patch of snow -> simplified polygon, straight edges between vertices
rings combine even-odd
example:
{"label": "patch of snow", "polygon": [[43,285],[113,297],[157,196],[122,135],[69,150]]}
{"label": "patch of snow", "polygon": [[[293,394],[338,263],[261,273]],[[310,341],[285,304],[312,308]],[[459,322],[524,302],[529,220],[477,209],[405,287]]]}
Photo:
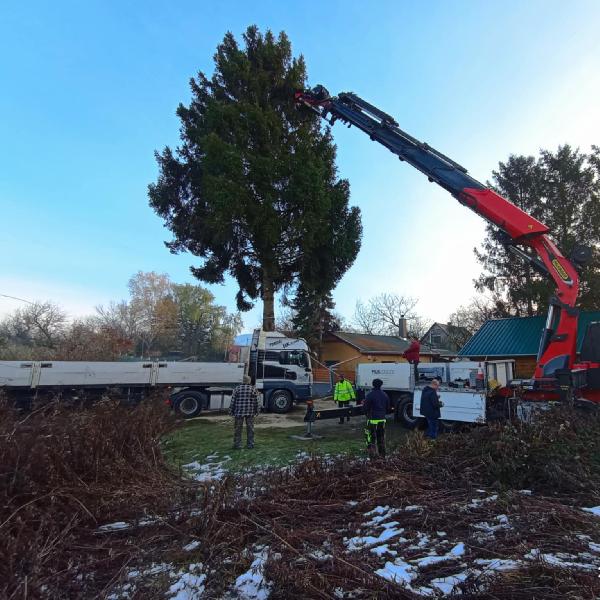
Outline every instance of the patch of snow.
{"label": "patch of snow", "polygon": [[389,512],[390,510],[390,506],[386,505],[387,506],[378,506],[371,510],[371,511],[364,513],[364,516],[382,515]]}
{"label": "patch of snow", "polygon": [[467,570],[467,571],[441,578],[437,578],[430,581],[430,585],[446,595],[460,591],[455,589],[458,585],[466,580],[469,575],[477,573],[477,571]]}
{"label": "patch of snow", "polygon": [[482,535],[476,539],[485,540],[495,536],[494,535],[497,531],[505,529],[513,529],[508,518],[506,515],[499,515],[495,518],[499,523],[493,525],[486,521],[477,523],[471,525],[471,527],[477,530],[482,532]]}
{"label": "patch of snow", "polygon": [[184,552],[185,551],[192,551],[199,547],[200,545],[200,541],[196,540],[194,540],[183,547]]}
{"label": "patch of snow", "polygon": [[[149,569],[142,571],[142,576],[153,575],[166,572],[172,570],[172,565],[168,563],[162,563],[158,564],[153,564]],[[131,577],[131,573],[129,576]]]}
{"label": "patch of snow", "polygon": [[456,560],[460,556],[464,555],[465,551],[465,547],[464,543],[460,542],[453,547],[450,551],[443,555],[439,555],[434,553],[418,559],[410,561],[419,567],[419,568],[451,560]]}
{"label": "patch of snow", "polygon": [[433,555],[429,555],[422,558],[411,561],[415,564],[420,568],[428,566],[442,562],[445,562],[454,558],[447,555],[439,555],[435,554]]}
{"label": "patch of snow", "polygon": [[106,524],[98,528],[98,531],[114,531],[126,529],[131,527],[132,526],[128,523],[124,522],[114,522],[116,523]]}
{"label": "patch of snow", "polygon": [[357,506],[359,504],[358,502],[354,500],[351,500],[346,503],[350,506]]}
{"label": "patch of snow", "polygon": [[422,596],[428,597],[436,595],[436,591],[429,587],[420,587],[418,588],[412,588],[414,592]]}
{"label": "patch of snow", "polygon": [[533,549],[523,557],[528,560],[540,560],[551,566],[562,568],[572,568],[584,570],[596,570],[597,566],[594,564],[583,563],[572,560],[580,557],[572,554],[562,553],[558,553],[554,554],[550,553],[543,553],[538,549]]}
{"label": "patch of snow", "polygon": [[[197,575],[187,571],[181,571],[177,574],[178,578],[169,588],[170,598],[173,600],[200,600],[203,596],[205,588],[206,574]],[[202,565],[193,564],[189,568],[190,572]]]}
{"label": "patch of snow", "polygon": [[429,536],[423,533],[419,532],[417,532],[417,538],[419,541],[415,544],[409,546],[409,549],[420,549],[425,547],[429,544],[430,540]]}
{"label": "patch of snow", "polygon": [[392,555],[396,557],[397,553],[395,550],[390,550],[388,544],[384,544],[370,549],[371,552],[379,556],[382,556],[387,553]]}
{"label": "patch of snow", "polygon": [[523,490],[519,490],[519,493],[523,495],[532,495],[532,490],[526,489],[521,489]]}
{"label": "patch of snow", "polygon": [[[370,546],[378,545],[392,538],[400,535],[404,532],[404,528],[397,529],[393,527],[388,528],[384,528],[382,532],[377,537],[371,536],[356,536],[345,541],[345,543],[349,551],[358,550]],[[407,541],[403,537],[401,541]]]}
{"label": "patch of snow", "polygon": [[457,544],[450,550],[449,554],[453,556],[462,556],[465,552],[465,550],[464,543],[461,542]]}
{"label": "patch of snow", "polygon": [[438,531],[436,532],[437,536],[441,537],[445,537],[447,535],[446,532],[442,531]]}
{"label": "patch of snow", "polygon": [[597,553],[600,553],[600,544],[592,542],[589,542],[588,545],[590,550]]}
{"label": "patch of snow", "polygon": [[351,600],[357,598],[363,597],[364,590],[359,588],[351,591],[347,591],[342,588],[335,588],[334,593],[335,598],[342,600]]}
{"label": "patch of snow", "polygon": [[501,572],[514,570],[520,568],[522,563],[511,559],[475,559],[475,564],[482,566],[487,571],[494,571]]}
{"label": "patch of snow", "polygon": [[416,505],[409,505],[404,508],[405,511],[410,512],[414,512],[422,510],[422,506]]}
{"label": "patch of snow", "polygon": [[494,494],[490,496],[485,498],[480,499],[478,498],[472,499],[470,503],[467,506],[467,508],[477,508],[481,505],[487,503],[496,501],[498,498],[498,494]]}
{"label": "patch of snow", "polygon": [[410,584],[410,583],[417,575],[415,568],[413,566],[399,558],[397,558],[392,562],[388,561],[383,568],[375,571],[375,574],[389,581],[396,583]]}
{"label": "patch of snow", "polygon": [[182,466],[187,471],[191,478],[199,482],[203,482],[222,479],[227,474],[223,466],[225,459],[220,462],[199,463],[197,460]]}
{"label": "patch of snow", "polygon": [[242,600],[266,600],[270,594],[270,586],[265,579],[264,574],[264,568],[268,555],[268,548],[261,547],[254,554],[254,559],[248,571],[239,576],[235,581],[234,588],[235,598]]}
{"label": "patch of snow", "polygon": [[583,507],[582,510],[593,514],[596,516],[600,516],[600,506],[595,506],[597,507]]}
{"label": "patch of snow", "polygon": [[317,549],[307,554],[307,555],[317,561],[322,562],[329,560],[333,558],[331,554],[326,553],[319,549]]}

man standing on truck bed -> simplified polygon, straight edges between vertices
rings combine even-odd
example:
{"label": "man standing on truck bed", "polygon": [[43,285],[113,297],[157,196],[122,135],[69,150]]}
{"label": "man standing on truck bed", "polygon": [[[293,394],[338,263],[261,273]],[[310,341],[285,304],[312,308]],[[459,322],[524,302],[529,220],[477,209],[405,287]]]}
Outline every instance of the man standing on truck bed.
{"label": "man standing on truck bed", "polygon": [[[347,381],[342,373],[338,382],[336,383],[334,391],[334,399],[338,404],[339,408],[346,408],[350,406],[350,401],[356,398],[353,386],[348,380]],[[339,424],[344,424],[344,417],[340,416]],[[348,415],[347,420],[349,421],[350,417]]]}
{"label": "man standing on truck bed", "polygon": [[415,384],[418,383],[419,377],[418,369],[418,365],[420,361],[420,342],[416,336],[410,336],[411,343],[407,350],[403,353],[403,357],[411,364],[413,365],[414,370]]}
{"label": "man standing on truck bed", "polygon": [[367,420],[367,426],[365,431],[367,446],[367,451],[370,457],[375,457],[378,453],[380,457],[385,457],[386,453],[385,440],[385,433],[386,417],[387,413],[391,411],[391,404],[389,396],[381,389],[383,382],[379,378],[372,381],[373,390],[367,394],[364,403],[364,410]]}
{"label": "man standing on truck bed", "polygon": [[246,423],[247,449],[252,449],[254,446],[254,417],[259,414],[258,397],[258,393],[255,387],[251,383],[251,378],[246,375],[243,378],[243,383],[235,388],[232,395],[229,412],[235,419],[234,430],[234,449],[241,449],[241,444],[242,432],[244,419]]}

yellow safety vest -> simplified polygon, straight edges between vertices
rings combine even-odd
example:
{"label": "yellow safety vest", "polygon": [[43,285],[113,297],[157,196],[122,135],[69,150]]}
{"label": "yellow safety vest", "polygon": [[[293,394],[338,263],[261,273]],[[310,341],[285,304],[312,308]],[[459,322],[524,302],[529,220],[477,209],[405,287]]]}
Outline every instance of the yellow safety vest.
{"label": "yellow safety vest", "polygon": [[355,394],[352,385],[348,380],[343,380],[345,381],[340,381],[335,385],[334,398],[335,401],[349,401],[355,399]]}

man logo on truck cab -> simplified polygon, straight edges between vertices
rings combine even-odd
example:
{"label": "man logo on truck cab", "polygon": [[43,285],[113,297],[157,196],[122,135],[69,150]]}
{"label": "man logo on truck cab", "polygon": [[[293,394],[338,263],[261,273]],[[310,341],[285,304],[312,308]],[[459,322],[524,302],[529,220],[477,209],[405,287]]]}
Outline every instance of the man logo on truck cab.
{"label": "man logo on truck cab", "polygon": [[552,265],[553,265],[560,278],[564,281],[569,281],[570,279],[569,275],[568,274],[564,268],[560,263],[556,257],[552,261]]}

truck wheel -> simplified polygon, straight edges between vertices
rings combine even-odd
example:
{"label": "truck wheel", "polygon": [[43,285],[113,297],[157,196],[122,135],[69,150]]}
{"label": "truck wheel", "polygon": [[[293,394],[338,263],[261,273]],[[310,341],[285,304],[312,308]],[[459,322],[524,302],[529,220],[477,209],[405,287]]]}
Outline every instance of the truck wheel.
{"label": "truck wheel", "polygon": [[413,398],[409,396],[403,396],[396,402],[396,412],[395,419],[408,429],[413,429],[419,426],[423,420],[422,418],[413,416]]}
{"label": "truck wheel", "polygon": [[202,393],[194,391],[190,391],[188,392],[182,392],[175,397],[173,405],[176,412],[184,418],[192,418],[198,416],[201,412],[204,402],[204,396]]}
{"label": "truck wheel", "polygon": [[289,412],[292,407],[292,396],[288,391],[284,390],[275,390],[272,394],[270,398],[269,405],[269,410],[274,413],[283,414]]}
{"label": "truck wheel", "polygon": [[460,427],[461,423],[456,421],[452,421],[440,419],[439,422],[440,430],[445,433],[450,433],[458,431]]}

